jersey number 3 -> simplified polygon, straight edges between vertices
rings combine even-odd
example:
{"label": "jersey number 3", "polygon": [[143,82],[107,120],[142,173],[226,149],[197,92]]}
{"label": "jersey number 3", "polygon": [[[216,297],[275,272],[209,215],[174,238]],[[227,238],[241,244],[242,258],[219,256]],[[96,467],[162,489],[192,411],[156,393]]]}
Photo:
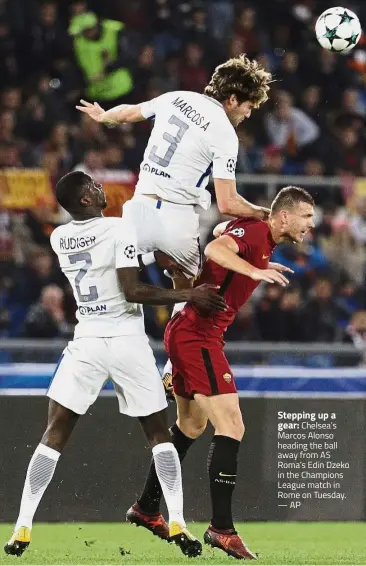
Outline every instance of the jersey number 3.
{"label": "jersey number 3", "polygon": [[89,294],[82,294],[80,287],[81,280],[84,278],[92,264],[91,256],[89,252],[80,252],[68,256],[71,265],[81,262],[85,264],[78,272],[75,278],[75,285],[79,301],[80,302],[89,302],[94,301],[98,299],[98,292],[96,286],[89,286]]}
{"label": "jersey number 3", "polygon": [[169,145],[164,156],[160,157],[156,152],[158,148],[155,144],[150,151],[149,158],[150,160],[162,167],[167,167],[169,164],[178,146],[189,126],[184,122],[174,115],[172,115],[167,122],[178,127],[178,130],[174,136],[167,132],[163,133],[163,139],[169,143]]}

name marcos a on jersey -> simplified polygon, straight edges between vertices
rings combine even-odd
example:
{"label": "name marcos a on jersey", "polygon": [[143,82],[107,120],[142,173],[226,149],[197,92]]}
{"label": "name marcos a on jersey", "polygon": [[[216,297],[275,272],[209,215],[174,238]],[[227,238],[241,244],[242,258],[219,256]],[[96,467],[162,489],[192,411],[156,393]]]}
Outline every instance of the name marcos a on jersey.
{"label": "name marcos a on jersey", "polygon": [[172,103],[175,107],[179,109],[190,121],[198,126],[202,129],[206,131],[210,123],[206,120],[204,116],[202,115],[190,105],[183,99],[178,97]]}

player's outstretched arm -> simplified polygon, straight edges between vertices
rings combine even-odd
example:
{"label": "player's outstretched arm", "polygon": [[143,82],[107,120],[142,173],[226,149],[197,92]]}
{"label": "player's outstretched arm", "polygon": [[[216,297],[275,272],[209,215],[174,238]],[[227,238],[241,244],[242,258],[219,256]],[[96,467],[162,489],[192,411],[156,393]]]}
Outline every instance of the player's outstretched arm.
{"label": "player's outstretched arm", "polygon": [[78,110],[87,115],[94,120],[108,126],[112,126],[123,123],[129,123],[138,122],[144,120],[145,118],[141,112],[140,104],[130,105],[125,104],[117,106],[107,111],[106,111],[96,102],[92,103],[82,100],[80,100],[81,105],[75,106]]}
{"label": "player's outstretched arm", "polygon": [[250,203],[237,193],[236,185],[236,181],[231,179],[224,179],[214,178],[214,184],[218,209],[222,215],[223,214],[238,217],[253,217],[262,220],[266,220],[271,210]]}
{"label": "player's outstretched arm", "polygon": [[173,304],[179,302],[190,302],[200,309],[213,312],[226,310],[226,304],[224,299],[217,294],[217,287],[209,285],[203,285],[193,288],[178,290],[161,288],[141,283],[139,279],[139,268],[135,267],[125,267],[117,269],[119,280],[126,299],[129,302],[154,305],[162,305]]}
{"label": "player's outstretched arm", "polygon": [[207,245],[204,252],[206,257],[225,268],[247,276],[256,281],[265,281],[269,283],[277,283],[285,287],[289,282],[287,278],[282,273],[276,269],[260,269],[254,266],[245,260],[238,256],[239,251],[239,247],[235,240],[228,235],[224,235],[211,242]]}

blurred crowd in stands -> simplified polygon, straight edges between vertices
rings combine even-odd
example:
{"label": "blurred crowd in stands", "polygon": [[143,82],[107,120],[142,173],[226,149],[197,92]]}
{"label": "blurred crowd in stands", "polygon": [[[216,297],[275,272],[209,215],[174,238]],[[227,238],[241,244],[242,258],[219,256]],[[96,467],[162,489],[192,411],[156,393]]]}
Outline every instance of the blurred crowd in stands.
{"label": "blurred crowd in stands", "polygon": [[[61,175],[75,168],[94,174],[102,170],[125,170],[137,173],[151,126],[150,121],[108,130],[74,110],[80,97],[97,101],[106,109],[116,104],[139,102],[173,89],[202,91],[216,65],[243,52],[260,60],[275,75],[269,102],[238,129],[240,144],[237,173],[324,176],[339,176],[339,183],[331,187],[301,183],[312,193],[318,205],[315,231],[301,247],[280,246],[273,257],[296,271],[289,288],[284,291],[274,286],[262,286],[241,312],[227,334],[227,340],[312,341],[350,341],[355,314],[366,307],[365,289],[366,191],[354,178],[366,176],[366,44],[364,37],[352,54],[344,56],[322,50],[315,40],[314,19],[333,2],[309,0],[263,0],[256,2],[229,0],[104,0],[44,1],[32,0],[0,0],[0,168],[41,168],[48,171],[53,185]],[[47,338],[70,336],[75,322],[73,294],[59,270],[49,245],[49,236],[55,226],[66,219],[46,201],[40,201],[35,208],[20,212],[0,208],[0,336],[21,336]],[[145,308],[147,332],[155,338],[161,338],[169,313],[166,308]],[[267,185],[238,183],[239,192],[254,202],[268,203]],[[212,227],[221,219],[215,205],[201,218],[203,243],[211,239]],[[169,280],[152,265],[143,276],[150,282],[169,286]],[[365,2],[345,2],[366,22]]]}

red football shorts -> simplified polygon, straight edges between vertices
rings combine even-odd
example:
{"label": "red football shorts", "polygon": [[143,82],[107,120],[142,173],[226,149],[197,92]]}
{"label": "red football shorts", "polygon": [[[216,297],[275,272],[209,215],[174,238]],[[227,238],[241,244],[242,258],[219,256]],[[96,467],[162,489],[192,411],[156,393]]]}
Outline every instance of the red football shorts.
{"label": "red football shorts", "polygon": [[196,392],[206,396],[210,396],[237,392],[232,371],[223,350],[224,343],[221,336],[208,335],[207,331],[200,330],[196,323],[188,318],[184,313],[177,313],[169,322],[166,328],[164,338],[165,346],[173,367],[173,381],[174,391],[177,395],[189,399],[193,399]]}

